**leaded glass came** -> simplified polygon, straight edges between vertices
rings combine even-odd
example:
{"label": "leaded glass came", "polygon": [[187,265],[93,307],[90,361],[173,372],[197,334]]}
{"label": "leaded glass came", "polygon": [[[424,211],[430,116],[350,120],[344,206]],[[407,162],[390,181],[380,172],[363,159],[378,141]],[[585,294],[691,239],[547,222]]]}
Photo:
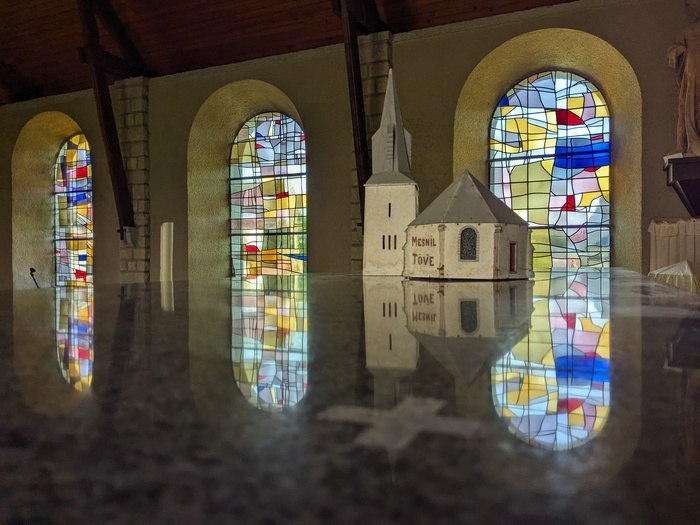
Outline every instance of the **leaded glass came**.
{"label": "leaded glass came", "polygon": [[532,230],[533,264],[534,268],[567,267],[607,267],[610,263],[610,120],[607,104],[597,87],[587,80],[571,72],[551,71],[528,76],[506,93],[499,102],[492,117],[490,135],[490,190],[527,221]]}
{"label": "leaded glass came", "polygon": [[231,254],[235,276],[254,277],[264,275],[279,275],[302,274],[306,272],[307,249],[306,240],[306,160],[305,137],[303,130],[292,118],[277,112],[267,112],[255,116],[240,129],[232,145],[230,161],[231,227]]}
{"label": "leaded glass came", "polygon": [[92,282],[93,266],[93,219],[92,196],[92,171],[90,149],[84,134],[77,134],[66,141],[60,150],[54,167],[54,233],[56,280],[56,286],[83,286]]}

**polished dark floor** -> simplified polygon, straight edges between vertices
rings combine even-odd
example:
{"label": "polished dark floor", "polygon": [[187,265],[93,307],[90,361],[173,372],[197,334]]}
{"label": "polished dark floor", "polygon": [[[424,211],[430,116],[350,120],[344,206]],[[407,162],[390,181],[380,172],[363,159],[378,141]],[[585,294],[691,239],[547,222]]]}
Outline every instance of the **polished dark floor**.
{"label": "polished dark floor", "polygon": [[700,296],[662,285],[627,270],[539,274],[535,280],[488,283],[364,280],[359,276],[310,275],[305,279],[264,279],[249,282],[99,287],[77,291],[45,289],[0,293],[0,523],[461,523],[700,524]]}

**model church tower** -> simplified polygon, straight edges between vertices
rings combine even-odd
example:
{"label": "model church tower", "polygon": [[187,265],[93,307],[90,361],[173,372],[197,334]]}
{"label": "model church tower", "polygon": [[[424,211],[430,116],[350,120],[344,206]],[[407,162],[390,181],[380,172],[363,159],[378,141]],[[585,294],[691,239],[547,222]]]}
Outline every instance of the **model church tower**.
{"label": "model church tower", "polygon": [[406,239],[406,228],[416,218],[418,211],[418,187],[411,175],[410,166],[411,144],[411,136],[403,127],[392,71],[390,70],[380,126],[372,138],[372,175],[365,185],[364,247],[363,252],[363,275],[402,275],[404,263],[403,247]]}

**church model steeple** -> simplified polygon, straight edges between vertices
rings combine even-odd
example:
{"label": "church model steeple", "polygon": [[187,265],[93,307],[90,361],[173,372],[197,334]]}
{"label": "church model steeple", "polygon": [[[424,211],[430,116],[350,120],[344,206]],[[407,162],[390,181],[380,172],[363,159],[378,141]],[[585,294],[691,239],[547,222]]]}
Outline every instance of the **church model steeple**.
{"label": "church model steeple", "polygon": [[403,127],[392,70],[390,69],[380,126],[372,138],[372,175],[365,185],[364,249],[363,254],[363,275],[403,275],[403,247],[406,241],[406,227],[416,218],[418,211],[418,187],[411,175],[410,161],[411,149],[411,136]]}

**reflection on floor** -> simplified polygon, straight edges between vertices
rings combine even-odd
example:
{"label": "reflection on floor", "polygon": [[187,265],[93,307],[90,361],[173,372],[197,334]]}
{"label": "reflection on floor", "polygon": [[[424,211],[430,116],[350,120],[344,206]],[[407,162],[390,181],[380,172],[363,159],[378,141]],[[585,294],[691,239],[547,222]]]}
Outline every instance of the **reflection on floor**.
{"label": "reflection on floor", "polygon": [[60,368],[66,381],[78,391],[87,391],[91,386],[94,357],[94,337],[93,330],[94,322],[93,305],[94,297],[92,285],[77,287],[56,287],[56,325],[57,357]]}
{"label": "reflection on floor", "polygon": [[671,288],[624,270],[540,274],[533,281],[487,282],[435,282],[320,275],[259,278],[207,284],[177,283],[170,287],[131,285],[0,293],[0,420],[0,522],[295,523],[369,522],[376,523],[700,523],[696,497],[700,484],[700,296]]}
{"label": "reflection on floor", "polygon": [[303,398],[307,388],[307,368],[308,358],[307,335],[308,325],[307,321],[306,276],[260,276],[254,279],[244,279],[233,282],[232,310],[233,328],[232,359],[234,376],[240,390],[252,405],[264,410],[275,411],[294,406]]}

